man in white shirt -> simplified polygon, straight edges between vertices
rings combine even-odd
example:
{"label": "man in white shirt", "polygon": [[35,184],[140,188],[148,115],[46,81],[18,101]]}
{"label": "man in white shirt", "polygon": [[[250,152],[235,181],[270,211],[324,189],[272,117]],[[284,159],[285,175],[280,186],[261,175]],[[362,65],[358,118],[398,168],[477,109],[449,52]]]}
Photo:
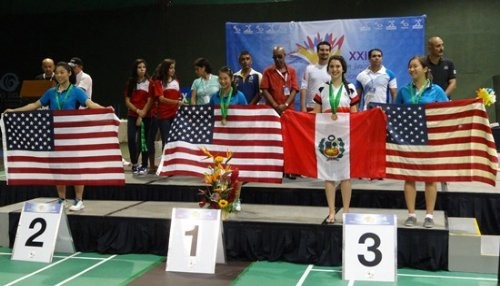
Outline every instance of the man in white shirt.
{"label": "man in white shirt", "polygon": [[301,111],[303,112],[312,111],[315,104],[313,100],[314,96],[318,93],[319,86],[324,83],[330,81],[331,77],[327,71],[327,65],[331,50],[331,43],[324,41],[321,42],[316,45],[317,51],[318,60],[317,64],[311,64],[307,66],[304,72],[302,79],[300,93],[300,97]]}
{"label": "man in white shirt", "polygon": [[383,59],[383,52],[379,49],[375,48],[370,50],[368,54],[370,66],[358,74],[356,78],[356,86],[358,95],[361,97],[360,106],[360,111],[366,110],[369,103],[373,102],[376,103],[393,103],[397,94],[397,81],[395,75],[391,70],[387,69],[382,65]]}
{"label": "man in white shirt", "polygon": [[73,57],[68,63],[70,67],[71,66],[76,79],[75,86],[82,88],[88,96],[90,99],[92,95],[92,78],[87,74],[83,72],[83,63],[81,59],[77,57]]}

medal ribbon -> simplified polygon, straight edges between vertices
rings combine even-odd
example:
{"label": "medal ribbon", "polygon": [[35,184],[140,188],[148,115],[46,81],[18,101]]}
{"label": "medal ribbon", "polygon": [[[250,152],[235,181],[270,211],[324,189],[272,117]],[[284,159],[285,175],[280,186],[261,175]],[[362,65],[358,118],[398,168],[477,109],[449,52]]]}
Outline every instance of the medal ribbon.
{"label": "medal ribbon", "polygon": [[332,114],[336,114],[337,110],[338,105],[339,106],[341,94],[342,93],[343,85],[341,85],[335,97],[333,94],[333,86],[331,82],[330,81],[329,88],[329,101],[332,113]]}
{"label": "medal ribbon", "polygon": [[[232,95],[233,90],[231,86],[228,93],[227,96],[225,96],[221,93],[223,92],[221,90],[220,95],[221,105],[220,103],[222,118],[223,120],[226,119],[228,112],[229,107]],[[223,100],[226,98],[226,101]]]}

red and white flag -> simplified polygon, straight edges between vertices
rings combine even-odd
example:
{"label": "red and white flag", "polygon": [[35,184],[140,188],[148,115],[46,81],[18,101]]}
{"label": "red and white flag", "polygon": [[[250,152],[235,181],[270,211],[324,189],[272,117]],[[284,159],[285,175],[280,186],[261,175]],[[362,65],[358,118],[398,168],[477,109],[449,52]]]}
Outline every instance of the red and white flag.
{"label": "red and white flag", "polygon": [[6,177],[8,185],[124,185],[125,181],[122,159],[118,138],[119,120],[111,109],[83,109],[81,110],[56,111],[44,110],[40,111],[4,113],[0,122],[2,133]]}
{"label": "red and white flag", "polygon": [[385,177],[386,162],[385,157],[385,136],[386,121],[383,113],[379,108],[356,113],[338,113],[338,120],[332,120],[331,114],[323,113],[316,114],[312,113],[302,113],[290,111],[283,112],[282,123],[286,173],[300,174],[309,177],[335,181],[353,178],[380,178]]}
{"label": "red and white flag", "polygon": [[256,105],[241,106],[232,104],[229,108],[225,126],[221,122],[221,112],[220,108],[207,105],[197,105],[195,106],[184,106],[179,109],[171,127],[169,134],[168,142],[165,146],[157,174],[161,176],[174,175],[202,176],[212,163],[200,149],[204,147],[213,154],[225,156],[228,151],[232,152],[231,166],[239,169],[239,180],[245,182],[262,182],[281,183],[283,168],[283,150],[280,118],[276,112],[268,106]]}

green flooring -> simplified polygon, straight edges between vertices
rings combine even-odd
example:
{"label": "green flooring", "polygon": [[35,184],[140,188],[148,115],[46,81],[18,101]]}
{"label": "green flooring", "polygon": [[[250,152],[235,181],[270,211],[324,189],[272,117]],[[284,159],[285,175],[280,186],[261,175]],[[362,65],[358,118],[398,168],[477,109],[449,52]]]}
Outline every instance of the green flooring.
{"label": "green flooring", "polygon": [[61,254],[55,254],[52,263],[44,263],[20,261],[11,260],[11,250],[7,248],[0,248],[0,285],[27,285],[31,286],[44,285],[125,285],[145,272],[163,261],[165,257],[147,254],[138,254],[108,255],[93,253],[77,253],[73,255]]}
{"label": "green flooring", "polygon": [[248,267],[235,279],[231,285],[236,286],[246,286],[255,285],[264,286],[268,285],[277,286],[286,286],[295,285],[310,286],[333,285],[365,286],[388,285],[392,285],[413,286],[417,285],[462,286],[492,286],[497,285],[497,276],[492,274],[485,274],[439,271],[434,272],[409,269],[398,269],[397,274],[397,282],[349,281],[342,281],[342,271],[341,267],[325,267],[296,264],[281,262],[254,262]]}

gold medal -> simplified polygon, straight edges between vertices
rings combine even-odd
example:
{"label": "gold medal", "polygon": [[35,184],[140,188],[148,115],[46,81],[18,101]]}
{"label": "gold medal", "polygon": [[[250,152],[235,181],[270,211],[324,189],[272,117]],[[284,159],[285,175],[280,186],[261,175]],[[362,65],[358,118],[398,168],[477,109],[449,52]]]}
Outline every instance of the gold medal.
{"label": "gold medal", "polygon": [[334,119],[334,121],[337,120],[338,117],[336,113],[332,113],[331,117],[333,121]]}
{"label": "gold medal", "polygon": [[221,121],[222,126],[223,125],[226,125],[227,122],[225,118],[224,117]]}

